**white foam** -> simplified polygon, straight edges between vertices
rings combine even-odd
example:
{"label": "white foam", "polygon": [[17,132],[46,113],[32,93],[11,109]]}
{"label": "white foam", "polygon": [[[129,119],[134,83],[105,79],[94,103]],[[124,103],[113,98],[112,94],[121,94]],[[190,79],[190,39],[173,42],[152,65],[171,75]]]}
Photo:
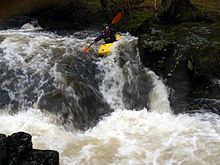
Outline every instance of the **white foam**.
{"label": "white foam", "polygon": [[97,62],[96,63],[101,71],[102,73],[99,75],[102,79],[102,83],[99,89],[103,96],[109,104],[113,109],[121,109],[125,108],[125,106],[123,102],[123,96],[122,92],[125,81],[125,79],[123,75],[123,71],[119,66],[118,61],[120,50],[120,46],[125,45],[127,44],[125,43],[131,42],[135,40],[137,40],[138,39],[129,35],[122,35],[121,40],[117,42],[115,42],[113,46],[111,51],[112,51],[111,55],[105,57],[101,59]]}
{"label": "white foam", "polygon": [[149,98],[150,108],[151,111],[164,112],[168,112],[172,113],[172,111],[170,107],[169,97],[167,88],[159,77],[153,72],[146,69],[146,73],[147,73],[152,76],[151,77],[153,81],[153,88],[149,94]]}
{"label": "white foam", "polygon": [[113,109],[120,108],[124,108],[124,105],[122,99],[123,98],[122,91],[124,83],[125,82],[121,68],[118,65],[116,61],[116,57],[117,55],[116,53],[112,53],[112,55],[104,58],[98,62],[97,63],[101,72],[101,77],[103,77],[101,86],[99,87],[100,92],[102,92],[103,96],[111,106]]}
{"label": "white foam", "polygon": [[5,113],[0,115],[0,132],[10,134],[19,131],[30,132],[33,136],[33,143],[35,148],[46,149],[52,149],[57,150],[60,154],[60,158],[61,164],[148,164],[168,164],[172,163],[189,164],[216,164],[219,162],[220,146],[220,121],[218,116],[213,114],[205,114],[215,120],[215,124],[208,120],[204,121],[200,120],[205,116],[201,114],[197,114],[194,116],[182,115],[176,116],[169,113],[165,113],[149,112],[145,109],[141,111],[137,111],[119,110],[114,112],[109,116],[104,119],[95,127],[84,133],[73,129],[72,132],[67,132],[63,127],[56,124],[57,117],[36,109],[29,109],[28,111],[18,112],[18,114],[10,115]]}

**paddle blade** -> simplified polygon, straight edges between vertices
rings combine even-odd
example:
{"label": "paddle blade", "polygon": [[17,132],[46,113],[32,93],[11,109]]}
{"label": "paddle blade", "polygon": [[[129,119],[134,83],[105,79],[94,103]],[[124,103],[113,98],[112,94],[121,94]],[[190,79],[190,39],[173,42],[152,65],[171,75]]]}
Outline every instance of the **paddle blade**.
{"label": "paddle blade", "polygon": [[83,47],[83,52],[86,53],[90,52],[89,51],[89,47],[85,47],[84,49]]}
{"label": "paddle blade", "polygon": [[121,17],[122,17],[122,13],[120,11],[114,18],[112,21],[112,24],[114,24],[120,21]]}

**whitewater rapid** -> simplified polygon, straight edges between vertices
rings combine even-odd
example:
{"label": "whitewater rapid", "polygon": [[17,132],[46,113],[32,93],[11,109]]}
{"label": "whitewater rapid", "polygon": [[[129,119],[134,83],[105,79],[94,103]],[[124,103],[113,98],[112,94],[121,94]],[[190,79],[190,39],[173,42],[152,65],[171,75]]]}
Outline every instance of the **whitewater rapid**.
{"label": "whitewater rapid", "polygon": [[[122,87],[125,81],[123,76],[123,72],[118,65],[118,56],[121,46],[126,47],[126,44],[137,42],[137,38],[127,35],[123,35],[122,40],[115,44],[112,55],[105,58],[94,61],[102,72],[97,76],[104,78],[99,87],[104,98],[114,111],[110,114],[106,116],[94,127],[84,132],[76,129],[71,125],[62,125],[59,117],[36,107],[37,102],[31,107],[26,106],[15,114],[10,113],[10,107],[6,107],[0,110],[0,132],[8,135],[20,131],[24,131],[32,134],[34,148],[58,150],[60,157],[60,163],[64,165],[81,165],[89,164],[93,165],[116,164],[127,164],[131,165],[148,164],[215,164],[219,164],[220,160],[220,119],[218,115],[211,113],[206,113],[184,114],[174,115],[171,110],[168,98],[169,93],[168,89],[160,78],[151,71],[146,68],[142,71],[151,77],[153,86],[151,90],[148,94],[149,98],[149,106],[139,111],[131,109],[126,109],[122,97]],[[64,50],[64,56],[73,55],[88,42],[92,41],[93,37],[88,37],[81,39],[74,36],[60,36],[52,33],[35,31],[28,32],[23,30],[16,30],[0,31],[0,36],[8,36],[0,43],[0,48],[5,51],[5,57],[1,57],[1,60],[7,60],[11,67],[19,67],[37,72],[48,72],[55,77],[57,84],[62,78],[56,70],[56,65],[50,66],[50,59],[54,49],[57,48]],[[11,98],[21,102],[25,101],[24,89],[26,82],[19,81],[24,85],[17,87],[19,92],[15,95],[12,92]],[[26,65],[20,52],[25,52],[30,55],[34,65]],[[35,90],[39,98],[42,93],[39,86]],[[39,45],[44,45],[45,43],[46,47],[39,50]],[[96,50],[98,45],[95,45],[92,49]],[[128,72],[128,76],[136,76]],[[41,85],[45,83],[43,78]],[[22,42],[18,41],[22,38]]]}
{"label": "whitewater rapid", "polygon": [[31,109],[19,113],[15,115],[11,115],[1,112],[0,118],[1,122],[0,125],[2,133],[10,134],[19,131],[24,131],[32,134],[33,142],[35,148],[44,149],[50,149],[57,150],[60,154],[60,163],[63,164],[146,164],[218,164],[220,150],[219,146],[220,140],[219,132],[220,128],[219,116],[212,114],[195,114],[194,116],[184,115],[180,115],[176,116],[169,113],[150,112],[145,109],[140,111],[120,110],[114,112],[109,116],[100,121],[97,126],[85,132],[81,132],[73,129],[68,131],[61,125],[57,125],[57,121],[56,117],[36,109]]}

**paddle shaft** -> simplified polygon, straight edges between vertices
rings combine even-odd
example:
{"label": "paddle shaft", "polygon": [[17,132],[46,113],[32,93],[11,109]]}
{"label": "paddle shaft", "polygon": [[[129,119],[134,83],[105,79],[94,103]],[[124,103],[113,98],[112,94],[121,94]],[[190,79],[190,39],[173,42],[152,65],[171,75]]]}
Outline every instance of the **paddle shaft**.
{"label": "paddle shaft", "polygon": [[95,41],[91,43],[87,48],[88,50],[95,42]]}

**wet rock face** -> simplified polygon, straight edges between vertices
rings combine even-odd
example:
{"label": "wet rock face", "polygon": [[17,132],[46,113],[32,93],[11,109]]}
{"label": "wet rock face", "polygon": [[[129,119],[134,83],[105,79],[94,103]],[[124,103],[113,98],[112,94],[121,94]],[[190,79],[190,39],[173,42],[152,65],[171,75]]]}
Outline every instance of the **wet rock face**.
{"label": "wet rock face", "polygon": [[185,24],[169,28],[160,26],[152,28],[150,33],[141,35],[139,39],[139,47],[141,59],[143,64],[152,70],[157,74],[163,77],[171,89],[171,104],[176,107],[176,111],[181,112],[182,107],[179,107],[180,103],[187,102],[191,102],[192,99],[199,98],[207,98],[220,99],[220,95],[216,92],[213,91],[217,90],[220,91],[220,87],[219,84],[214,83],[213,78],[217,83],[220,78],[220,52],[219,41],[220,37],[218,34],[220,33],[218,24],[209,25],[195,24]]}
{"label": "wet rock face", "polygon": [[[172,57],[173,52],[174,54],[175,48],[175,43],[170,42],[165,40],[160,37],[156,36],[144,35],[143,38],[139,38],[139,46],[141,54],[141,60],[144,64],[145,66],[150,68],[157,73],[165,76],[170,71],[172,66],[168,66],[167,63],[171,63],[172,64],[170,60]],[[141,48],[144,47],[144,49]]]}
{"label": "wet rock face", "polygon": [[72,95],[68,93],[69,92],[64,89],[56,89],[42,96],[39,102],[38,107],[42,109],[45,109],[51,112],[59,115],[62,116],[63,122],[65,123],[69,123],[67,122],[73,123],[76,128],[83,130],[85,130],[91,127],[95,126],[95,125],[103,115],[110,113],[111,111],[108,105],[103,99],[101,95],[96,91],[86,86],[81,82],[73,80],[69,88],[70,90],[74,90],[74,88],[77,88],[78,92],[76,90],[76,95]]}
{"label": "wet rock face", "polygon": [[6,135],[2,134],[0,134],[0,162],[1,164],[5,164],[7,161],[6,162],[7,154],[7,144]]}
{"label": "wet rock face", "polygon": [[192,101],[193,102],[189,104],[185,107],[185,111],[191,113],[199,113],[210,112],[215,113],[219,115],[220,115],[220,100],[214,99],[209,99],[199,98],[201,99],[196,99]]}
{"label": "wet rock face", "polygon": [[34,149],[28,153],[27,156],[26,161],[25,159],[24,164],[34,164],[38,165],[43,164],[54,165],[59,164],[59,156],[58,152],[49,150],[38,150]]}
{"label": "wet rock face", "polygon": [[139,53],[137,51],[137,42],[131,42],[126,44],[127,48],[128,49],[123,49],[123,47],[121,47],[121,51],[119,55],[119,65],[123,71],[123,74],[125,81],[122,91],[123,97],[123,101],[125,105],[126,108],[129,109],[141,110],[144,108],[149,108],[149,100],[148,95],[151,90],[153,85],[152,80],[148,74],[147,75],[143,65],[140,61]]}
{"label": "wet rock face", "polygon": [[59,154],[57,151],[47,150],[39,150],[33,149],[32,144],[31,135],[23,132],[19,132],[11,135],[7,137],[3,134],[0,134],[0,164],[39,164],[58,165],[59,163]]}
{"label": "wet rock face", "polygon": [[32,149],[31,135],[24,133],[20,133],[16,134],[12,134],[12,135],[7,137],[8,142],[7,151],[8,153],[12,153],[8,155],[8,160],[11,160],[8,162],[11,162],[17,164],[22,161],[23,158],[24,160],[24,156]]}
{"label": "wet rock face", "polygon": [[219,74],[220,64],[220,49],[218,50],[214,44],[208,44],[201,47],[197,47],[196,49],[187,51],[190,52],[192,51],[196,54],[194,55],[191,54],[190,58],[188,60],[188,68],[197,76],[204,76],[208,78],[209,79],[216,78],[220,78],[220,72]]}
{"label": "wet rock face", "polygon": [[0,98],[1,102],[0,103],[0,108],[2,108],[9,104],[10,103],[10,99],[8,95],[8,92],[4,90],[0,89],[0,94],[1,92]]}
{"label": "wet rock face", "polygon": [[13,17],[12,17],[6,20],[1,20],[0,18],[0,30],[4,30],[14,28],[19,28],[23,26],[24,24],[29,23],[35,27],[39,26],[38,25],[38,20],[37,22],[36,18],[29,16],[15,16]]}
{"label": "wet rock face", "polygon": [[[69,122],[73,124],[77,129],[85,130],[91,127],[95,126],[95,125],[103,115],[108,114],[112,111],[109,106],[103,98],[102,94],[98,91],[98,87],[99,81],[95,78],[96,70],[96,65],[92,63],[87,61],[81,61],[84,60],[74,57],[64,57],[57,67],[60,73],[61,77],[59,82],[54,82],[54,88],[45,93],[40,99],[38,105],[39,108],[45,109],[51,112],[58,114],[63,117],[64,124]],[[87,65],[84,64],[88,62]]]}

